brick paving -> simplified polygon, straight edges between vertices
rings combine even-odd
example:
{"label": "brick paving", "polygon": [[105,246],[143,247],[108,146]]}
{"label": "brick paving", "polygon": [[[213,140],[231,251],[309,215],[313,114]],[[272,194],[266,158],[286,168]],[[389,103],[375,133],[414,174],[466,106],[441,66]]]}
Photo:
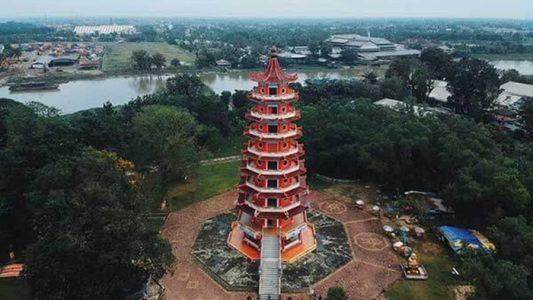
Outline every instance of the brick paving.
{"label": "brick paving", "polygon": [[[348,201],[327,190],[325,191],[311,191],[310,203],[312,207],[342,222],[347,232],[354,259],[350,262],[314,285],[315,294],[325,296],[328,288],[337,285],[342,286],[346,291],[350,299],[377,299],[386,288],[400,278],[400,273],[397,256],[393,251],[388,240],[382,235],[381,224],[376,216],[372,215],[368,210],[363,211],[356,208]],[[164,276],[162,281],[166,288],[166,299],[173,300],[208,300],[245,299],[249,296],[256,300],[256,295],[251,293],[229,292],[217,283],[202,270],[191,254],[194,242],[204,220],[225,212],[232,207],[237,196],[237,192],[228,192],[202,202],[196,203],[176,212],[170,214],[162,230],[162,235],[170,241],[176,260],[173,270]],[[294,299],[309,299],[308,295],[302,294],[295,295],[283,295],[282,300],[290,296]]]}

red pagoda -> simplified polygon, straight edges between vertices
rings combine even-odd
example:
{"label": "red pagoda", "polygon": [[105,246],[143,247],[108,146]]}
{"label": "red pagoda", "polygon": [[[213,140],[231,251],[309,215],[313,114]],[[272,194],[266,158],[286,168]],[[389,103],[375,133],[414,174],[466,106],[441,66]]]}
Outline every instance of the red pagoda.
{"label": "red pagoda", "polygon": [[244,144],[238,197],[236,204],[238,215],[228,238],[228,244],[252,260],[268,260],[265,256],[290,263],[312,251],[316,248],[315,230],[312,224],[308,223],[306,212],[308,188],[306,182],[303,145],[297,141],[302,135],[302,129],[293,122],[300,119],[301,113],[292,105],[298,98],[298,94],[288,86],[297,79],[297,75],[284,72],[280,66],[277,56],[277,51],[274,46],[270,51],[269,61],[265,72],[251,74],[250,79],[259,83],[248,95],[249,100],[253,102],[255,106],[245,114],[249,124],[243,134],[250,139]]}

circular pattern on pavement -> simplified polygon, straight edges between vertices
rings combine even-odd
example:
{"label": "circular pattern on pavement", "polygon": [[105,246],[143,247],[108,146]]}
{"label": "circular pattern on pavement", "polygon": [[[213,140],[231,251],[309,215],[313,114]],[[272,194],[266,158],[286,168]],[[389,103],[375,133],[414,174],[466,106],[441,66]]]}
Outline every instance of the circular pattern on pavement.
{"label": "circular pattern on pavement", "polygon": [[335,200],[331,200],[327,201],[324,201],[320,203],[319,204],[319,208],[326,213],[335,215],[337,214],[341,214],[347,211],[347,208],[345,204],[339,201]]}
{"label": "circular pattern on pavement", "polygon": [[376,233],[368,232],[363,232],[356,234],[353,238],[354,244],[361,248],[365,250],[372,251],[382,251],[388,247],[388,241],[382,236]]}

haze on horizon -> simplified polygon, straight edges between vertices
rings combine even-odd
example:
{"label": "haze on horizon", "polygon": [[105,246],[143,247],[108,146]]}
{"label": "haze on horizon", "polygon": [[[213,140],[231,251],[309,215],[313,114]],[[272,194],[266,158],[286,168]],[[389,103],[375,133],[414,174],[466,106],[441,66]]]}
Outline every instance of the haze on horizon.
{"label": "haze on horizon", "polygon": [[75,17],[106,16],[157,17],[231,17],[274,18],[354,18],[377,17],[431,17],[474,18],[527,19],[533,18],[533,0],[372,0],[271,0],[267,1],[247,0],[115,0],[94,0],[90,1],[70,0],[18,0],[14,1],[0,0],[0,18],[6,19],[22,17],[63,16]]}

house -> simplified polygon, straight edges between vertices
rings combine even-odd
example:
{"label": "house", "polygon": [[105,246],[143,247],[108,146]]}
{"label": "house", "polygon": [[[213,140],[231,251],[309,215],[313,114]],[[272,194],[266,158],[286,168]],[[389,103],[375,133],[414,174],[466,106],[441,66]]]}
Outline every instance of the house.
{"label": "house", "polygon": [[226,60],[222,59],[216,61],[216,65],[219,67],[230,67],[232,66],[230,62]]}
{"label": "house", "polygon": [[528,99],[533,99],[533,85],[521,83],[511,81],[502,85],[500,88],[502,91],[496,100],[495,103],[497,106],[504,107],[508,109],[516,111],[519,110],[521,105]]}
{"label": "house", "polygon": [[444,104],[448,102],[448,98],[452,96],[452,94],[448,91],[447,87],[448,83],[447,81],[438,80],[434,80],[433,83],[433,89],[430,93],[428,97],[442,104]]}

